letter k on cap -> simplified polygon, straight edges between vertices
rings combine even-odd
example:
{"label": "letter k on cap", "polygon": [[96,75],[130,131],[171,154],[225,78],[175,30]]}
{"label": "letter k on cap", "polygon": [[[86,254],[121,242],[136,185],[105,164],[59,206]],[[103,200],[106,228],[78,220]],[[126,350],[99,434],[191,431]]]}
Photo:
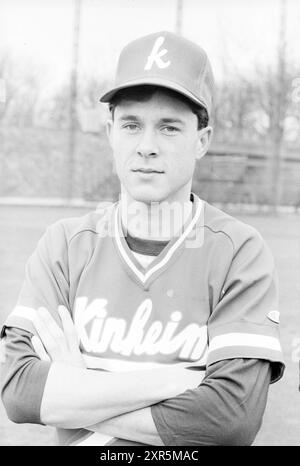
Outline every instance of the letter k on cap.
{"label": "letter k on cap", "polygon": [[162,58],[167,52],[168,54],[168,50],[164,48],[164,49],[159,50],[160,48],[163,44],[165,40],[164,36],[159,36],[156,40],[149,56],[148,57],[144,70],[148,70],[147,71],[151,69],[154,63],[160,68],[166,68],[170,65],[171,61],[170,60],[166,61],[166,62],[162,60]]}

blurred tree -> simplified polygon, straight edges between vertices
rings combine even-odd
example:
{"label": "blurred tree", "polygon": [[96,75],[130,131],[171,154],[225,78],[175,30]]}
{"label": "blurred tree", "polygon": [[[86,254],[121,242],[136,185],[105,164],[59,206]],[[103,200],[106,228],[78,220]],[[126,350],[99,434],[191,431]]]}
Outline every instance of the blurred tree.
{"label": "blurred tree", "polygon": [[69,87],[68,83],[64,83],[54,90],[40,101],[38,108],[36,112],[35,125],[51,129],[63,130],[67,130],[70,126],[69,110],[70,102],[70,94]]}
{"label": "blurred tree", "polygon": [[100,133],[104,127],[108,114],[108,107],[100,103],[99,100],[100,97],[112,84],[107,80],[97,76],[86,75],[80,77],[78,96],[77,116],[81,130],[85,132]]}
{"label": "blurred tree", "polygon": [[5,80],[6,86],[6,104],[0,115],[0,122],[3,124],[9,124],[17,126],[33,126],[35,118],[35,110],[41,91],[43,84],[43,68],[27,60],[15,57],[11,54],[9,50],[4,50],[0,56],[0,77]]}
{"label": "blurred tree", "polygon": [[78,80],[79,57],[80,37],[81,13],[81,0],[73,0],[74,4],[74,11],[73,13],[74,17],[72,55],[70,82],[69,117],[70,121],[69,130],[69,143],[68,152],[66,160],[66,167],[69,175],[66,184],[66,198],[70,199],[72,198],[74,171],[74,161],[76,149],[76,134],[78,129],[77,108]]}
{"label": "blurred tree", "polygon": [[241,76],[234,76],[225,80],[217,86],[216,96],[216,104],[213,119],[215,130],[215,139],[221,142],[228,142],[232,143],[238,141],[250,141],[255,142],[256,136],[255,131],[253,131],[253,113],[257,108],[257,103],[255,100],[255,85],[245,77]]}
{"label": "blurred tree", "polygon": [[11,73],[11,62],[8,50],[5,51],[2,51],[1,55],[0,53],[0,78],[4,80],[5,82],[5,104],[1,105],[0,120],[4,120],[6,112],[7,112],[8,106],[13,94],[13,90],[12,90],[10,81],[8,78]]}
{"label": "blurred tree", "polygon": [[281,168],[281,163],[285,134],[286,121],[292,107],[292,102],[291,95],[292,89],[291,84],[293,76],[293,71],[288,59],[287,49],[286,28],[286,0],[280,0],[279,23],[279,30],[277,50],[277,62],[274,70],[269,65],[263,74],[260,69],[258,83],[260,83],[257,94],[259,99],[259,103],[267,115],[269,120],[267,136],[272,148],[272,156],[270,159],[269,174],[271,191],[270,196],[274,212],[280,203],[281,193],[281,182],[280,178]]}

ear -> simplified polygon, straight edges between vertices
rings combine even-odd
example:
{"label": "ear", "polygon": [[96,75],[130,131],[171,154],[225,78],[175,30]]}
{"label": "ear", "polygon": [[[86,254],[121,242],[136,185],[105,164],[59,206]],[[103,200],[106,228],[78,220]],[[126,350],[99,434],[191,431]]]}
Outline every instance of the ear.
{"label": "ear", "polygon": [[[113,121],[112,119],[108,119],[106,123],[106,131],[110,147],[113,149]],[[116,171],[116,163],[114,155],[114,150],[112,150],[112,171],[115,175]]]}
{"label": "ear", "polygon": [[112,119],[108,119],[110,120],[107,120],[106,125],[106,131],[110,146],[112,147],[112,137],[113,127],[113,123]]}
{"label": "ear", "polygon": [[205,155],[209,147],[212,138],[213,132],[213,128],[210,126],[208,126],[198,131],[197,152],[196,159],[199,160]]}

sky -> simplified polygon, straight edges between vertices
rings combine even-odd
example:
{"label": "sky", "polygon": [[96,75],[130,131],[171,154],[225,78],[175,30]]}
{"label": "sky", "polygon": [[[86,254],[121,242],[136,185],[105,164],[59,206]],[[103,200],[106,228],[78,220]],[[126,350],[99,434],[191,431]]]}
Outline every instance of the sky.
{"label": "sky", "polygon": [[[200,44],[207,52],[212,63],[216,79],[220,80],[227,73],[252,74],[256,65],[274,63],[278,44],[280,0],[183,0],[183,12],[182,35]],[[176,0],[81,0],[80,54],[79,63],[81,72],[91,74],[100,79],[112,77],[120,50],[128,42],[142,35],[161,30],[174,30],[176,22]],[[5,50],[19,61],[28,60],[42,68],[50,83],[60,82],[67,79],[70,71],[72,47],[73,16],[75,0],[0,0],[0,55]],[[297,64],[299,54],[300,32],[300,2],[296,0],[286,0],[287,8],[287,42],[290,59]]]}

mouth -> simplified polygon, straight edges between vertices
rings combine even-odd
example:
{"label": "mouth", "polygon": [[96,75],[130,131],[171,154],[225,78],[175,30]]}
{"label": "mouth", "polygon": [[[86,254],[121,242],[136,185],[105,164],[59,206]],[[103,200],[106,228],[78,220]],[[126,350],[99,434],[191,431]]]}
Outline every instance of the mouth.
{"label": "mouth", "polygon": [[159,170],[152,168],[139,168],[135,169],[132,169],[133,172],[141,173],[146,174],[151,174],[155,173],[160,174],[165,173],[161,170]]}

